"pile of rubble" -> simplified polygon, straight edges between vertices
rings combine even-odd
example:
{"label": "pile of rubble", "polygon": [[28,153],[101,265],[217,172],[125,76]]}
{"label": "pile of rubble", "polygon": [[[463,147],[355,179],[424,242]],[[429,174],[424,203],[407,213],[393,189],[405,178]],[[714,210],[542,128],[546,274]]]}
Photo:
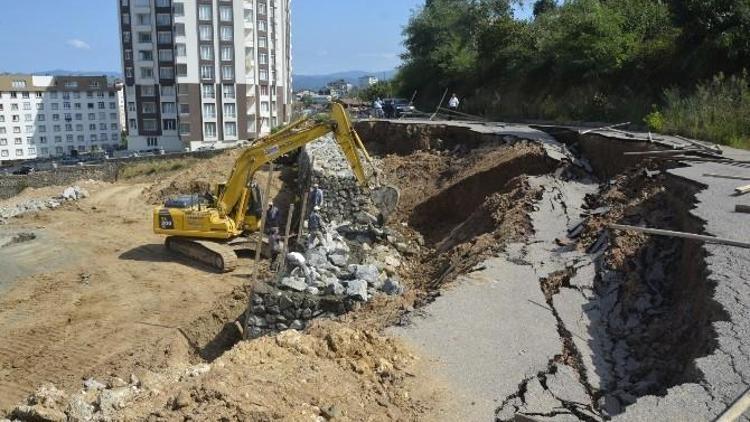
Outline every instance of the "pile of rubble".
{"label": "pile of rubble", "polygon": [[78,186],[72,186],[63,190],[61,195],[49,198],[41,199],[30,199],[8,207],[0,207],[0,224],[7,224],[8,219],[25,214],[58,208],[64,203],[68,201],[77,201],[90,196],[87,190]]}

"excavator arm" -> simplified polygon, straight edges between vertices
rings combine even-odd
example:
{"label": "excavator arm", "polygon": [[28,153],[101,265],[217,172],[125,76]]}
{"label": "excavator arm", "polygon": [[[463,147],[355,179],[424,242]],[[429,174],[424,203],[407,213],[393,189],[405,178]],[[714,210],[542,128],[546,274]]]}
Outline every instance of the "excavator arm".
{"label": "excavator arm", "polygon": [[217,200],[216,207],[222,217],[244,213],[244,203],[243,198],[246,193],[247,181],[251,179],[255,172],[264,165],[287,153],[295,150],[329,133],[333,132],[337,142],[353,171],[359,183],[363,185],[367,182],[365,172],[358,154],[360,150],[369,162],[370,160],[360,138],[354,130],[342,105],[338,103],[332,103],[331,113],[331,120],[324,123],[317,124],[309,128],[294,132],[290,129],[303,125],[308,120],[300,120],[279,132],[261,140],[255,145],[245,150],[235,163],[224,190]]}

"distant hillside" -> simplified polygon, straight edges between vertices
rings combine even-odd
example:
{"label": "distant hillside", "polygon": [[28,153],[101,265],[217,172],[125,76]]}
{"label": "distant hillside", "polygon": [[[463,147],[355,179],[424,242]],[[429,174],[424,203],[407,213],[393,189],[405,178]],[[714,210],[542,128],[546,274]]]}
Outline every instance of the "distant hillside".
{"label": "distant hillside", "polygon": [[386,79],[391,79],[395,74],[397,70],[390,70],[388,71],[371,72],[363,71],[350,71],[319,75],[293,75],[293,87],[294,91],[309,89],[310,90],[316,90],[325,87],[328,82],[343,79],[350,83],[357,85],[358,79],[364,76],[371,75],[383,80],[384,75]]}

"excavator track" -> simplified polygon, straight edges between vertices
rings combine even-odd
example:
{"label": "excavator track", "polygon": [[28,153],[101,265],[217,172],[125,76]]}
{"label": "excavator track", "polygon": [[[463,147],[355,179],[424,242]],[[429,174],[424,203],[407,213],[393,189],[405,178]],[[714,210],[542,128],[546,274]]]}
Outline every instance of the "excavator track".
{"label": "excavator track", "polygon": [[216,242],[176,237],[172,236],[167,238],[165,242],[166,247],[170,250],[214,268],[222,272],[230,272],[236,269],[238,262],[237,256],[233,249],[229,246]]}

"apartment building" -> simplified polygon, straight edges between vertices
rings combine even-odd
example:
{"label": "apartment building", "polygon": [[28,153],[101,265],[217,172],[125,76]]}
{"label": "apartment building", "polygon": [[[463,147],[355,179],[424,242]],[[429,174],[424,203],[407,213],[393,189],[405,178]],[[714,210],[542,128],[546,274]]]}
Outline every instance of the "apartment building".
{"label": "apartment building", "polygon": [[73,152],[110,151],[120,143],[121,128],[118,110],[117,86],[108,82],[106,77],[62,77],[27,75],[0,75],[0,161],[22,160],[63,156]]}
{"label": "apartment building", "polygon": [[290,0],[117,0],[120,11],[121,36],[125,85],[126,116],[129,148],[135,150],[158,148],[174,151],[210,145],[220,146],[269,134],[272,128],[289,122],[292,113]]}

